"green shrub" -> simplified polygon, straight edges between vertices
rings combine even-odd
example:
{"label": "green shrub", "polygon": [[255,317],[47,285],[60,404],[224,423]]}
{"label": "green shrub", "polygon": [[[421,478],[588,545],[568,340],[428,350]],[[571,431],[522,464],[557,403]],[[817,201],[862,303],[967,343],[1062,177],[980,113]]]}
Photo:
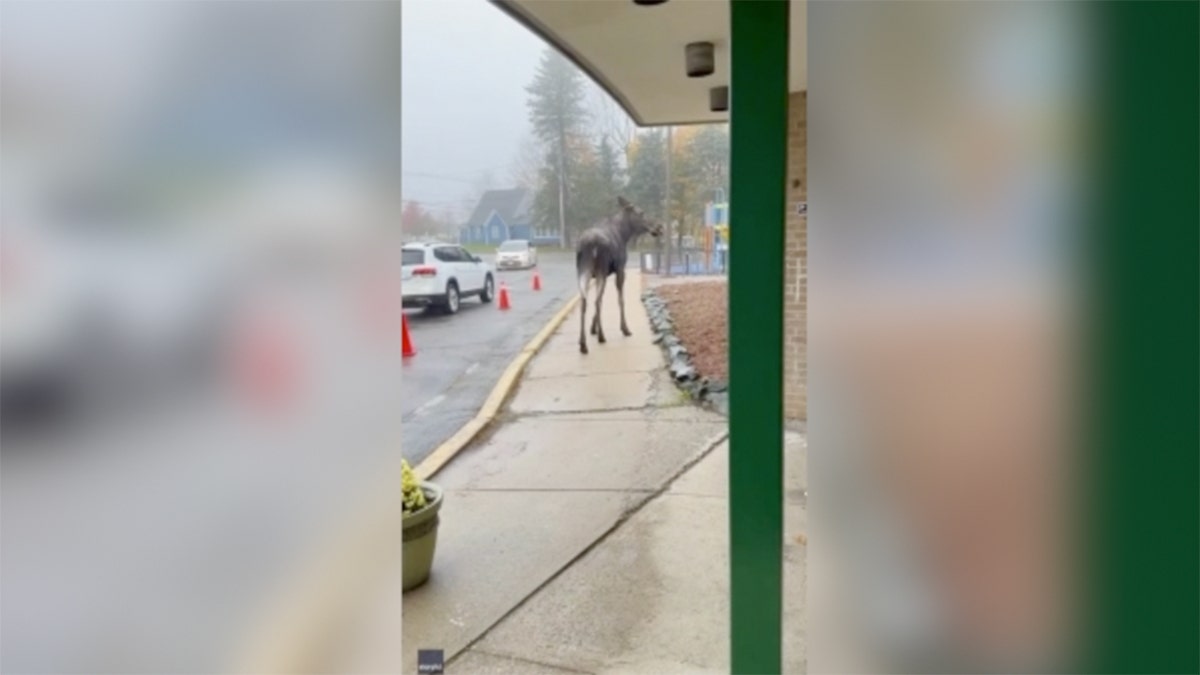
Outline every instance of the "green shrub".
{"label": "green shrub", "polygon": [[403,503],[403,515],[409,515],[426,507],[426,500],[424,492],[421,488],[421,483],[406,460],[402,460],[402,481]]}

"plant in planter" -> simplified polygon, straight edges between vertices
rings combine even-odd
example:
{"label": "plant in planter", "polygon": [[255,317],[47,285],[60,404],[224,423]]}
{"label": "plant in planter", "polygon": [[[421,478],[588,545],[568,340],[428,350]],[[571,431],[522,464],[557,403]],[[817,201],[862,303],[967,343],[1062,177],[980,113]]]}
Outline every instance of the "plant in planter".
{"label": "plant in planter", "polygon": [[420,480],[407,462],[402,459],[403,527],[402,542],[403,590],[407,591],[426,582],[430,575],[435,549],[439,520],[438,515],[443,499],[443,490],[434,483]]}

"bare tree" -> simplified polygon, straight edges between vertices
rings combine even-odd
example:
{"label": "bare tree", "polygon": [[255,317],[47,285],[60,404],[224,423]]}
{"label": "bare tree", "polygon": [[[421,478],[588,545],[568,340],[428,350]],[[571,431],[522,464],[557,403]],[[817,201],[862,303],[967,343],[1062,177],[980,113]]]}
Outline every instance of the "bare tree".
{"label": "bare tree", "polygon": [[464,213],[463,219],[468,218],[478,204],[484,193],[496,187],[496,181],[492,169],[486,169],[479,172],[472,181],[470,187],[461,200],[461,208]]}
{"label": "bare tree", "polygon": [[545,159],[541,145],[535,137],[525,136],[519,144],[518,149],[510,170],[510,178],[517,185],[530,190],[536,190],[538,186],[539,175]]}

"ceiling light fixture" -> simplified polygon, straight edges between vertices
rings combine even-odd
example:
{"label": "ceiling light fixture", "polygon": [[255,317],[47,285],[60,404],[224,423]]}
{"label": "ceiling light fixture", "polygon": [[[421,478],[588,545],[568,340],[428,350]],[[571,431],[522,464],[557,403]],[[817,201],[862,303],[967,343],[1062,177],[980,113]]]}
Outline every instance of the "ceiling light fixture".
{"label": "ceiling light fixture", "polygon": [[710,111],[715,112],[724,112],[729,110],[729,86],[712,87],[709,91],[710,105]]}
{"label": "ceiling light fixture", "polygon": [[641,6],[651,6],[663,4],[668,0],[633,0],[634,4]]}
{"label": "ceiling light fixture", "polygon": [[685,51],[686,67],[688,77],[704,77],[710,75],[715,71],[714,52],[714,45],[710,42],[694,42],[686,45]]}

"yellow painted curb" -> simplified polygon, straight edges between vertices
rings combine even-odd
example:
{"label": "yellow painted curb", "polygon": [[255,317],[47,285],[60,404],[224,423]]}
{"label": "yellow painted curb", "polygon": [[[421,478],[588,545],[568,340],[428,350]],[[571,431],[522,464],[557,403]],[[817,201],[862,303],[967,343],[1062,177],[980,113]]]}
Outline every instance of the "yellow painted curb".
{"label": "yellow painted curb", "polygon": [[468,422],[456,433],[427,456],[414,470],[420,477],[429,480],[464,448],[489,424],[494,420],[504,402],[512,391],[528,363],[577,305],[580,297],[576,294],[529,342],[507,368],[474,418]]}
{"label": "yellow painted curb", "polygon": [[[316,672],[327,666],[323,661],[330,657],[330,643],[346,637],[342,628],[362,600],[368,581],[387,571],[387,561],[399,563],[400,534],[402,528],[400,470],[398,465],[394,473],[377,477],[380,483],[365,491],[366,497],[333,539],[318,547],[300,573],[285,586],[287,590],[273,603],[250,637],[251,641],[233,671],[243,673],[289,673]],[[418,475],[428,479],[437,473],[495,419],[528,363],[577,305],[580,298],[576,294],[529,342],[509,365],[476,415],[414,468]]]}

